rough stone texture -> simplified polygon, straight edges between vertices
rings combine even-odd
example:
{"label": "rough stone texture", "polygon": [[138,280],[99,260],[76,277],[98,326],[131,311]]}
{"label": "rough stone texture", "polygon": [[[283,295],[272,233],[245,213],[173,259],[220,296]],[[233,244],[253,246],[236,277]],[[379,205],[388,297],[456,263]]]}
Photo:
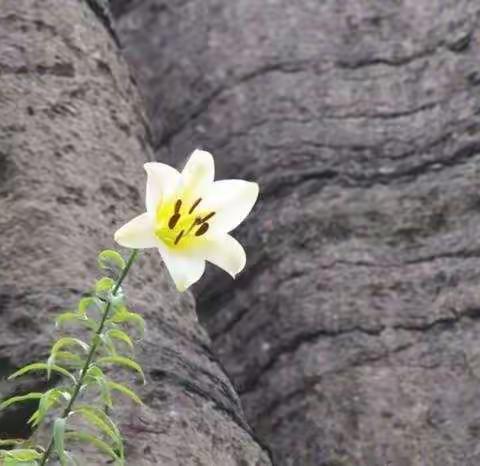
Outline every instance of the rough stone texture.
{"label": "rough stone texture", "polygon": [[240,392],[250,423],[271,446],[279,465],[459,466],[480,464],[480,190],[480,3],[476,0],[268,0],[133,0],[116,3],[120,37],[139,79],[152,116],[157,159],[177,160],[199,145],[214,152],[221,177],[242,177],[259,180],[263,192],[257,211],[239,234],[248,252],[248,270],[234,283],[215,272],[197,288],[198,304],[222,360]]}
{"label": "rough stone texture", "polygon": [[[0,11],[0,238],[0,374],[2,378],[17,367],[45,357],[54,335],[53,314],[74,304],[95,279],[96,252],[112,245],[112,235],[116,228],[143,210],[144,175],[142,163],[152,157],[143,113],[135,87],[113,40],[86,2],[74,0],[2,0]],[[158,254],[154,251],[141,258],[124,286],[133,306],[144,314],[148,324],[147,334],[139,355],[149,383],[137,388],[148,407],[140,410],[123,401],[120,418],[128,445],[128,464],[137,466],[160,465],[270,465],[268,455],[255,441],[246,423],[234,390],[209,349],[209,339],[197,320],[191,295],[176,293],[161,265]],[[0,437],[26,434],[23,423],[34,407],[24,410],[0,412]],[[0,387],[3,396],[43,386],[40,377],[16,385],[2,380]],[[88,464],[104,464],[105,459],[89,457]]]}

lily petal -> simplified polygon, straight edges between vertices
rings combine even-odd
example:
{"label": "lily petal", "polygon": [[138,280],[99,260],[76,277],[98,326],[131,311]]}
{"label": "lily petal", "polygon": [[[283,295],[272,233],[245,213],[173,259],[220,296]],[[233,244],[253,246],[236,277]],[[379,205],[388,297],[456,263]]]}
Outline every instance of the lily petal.
{"label": "lily petal", "polygon": [[151,218],[149,216],[147,212],[134,218],[115,232],[114,237],[115,241],[122,246],[130,248],[145,248],[158,247],[159,242],[154,233],[154,229]]}
{"label": "lily petal", "polygon": [[179,292],[183,292],[193,284],[199,280],[203,274],[205,269],[205,260],[197,256],[194,256],[179,252],[161,244],[158,248],[161,256]]}
{"label": "lily petal", "polygon": [[253,207],[258,197],[259,188],[257,183],[234,179],[229,180],[223,180],[214,182],[210,187],[204,198],[203,204],[208,210],[216,213],[210,221],[211,233],[228,233],[239,225],[249,213]]}
{"label": "lily petal", "polygon": [[191,200],[194,200],[201,196],[204,191],[213,183],[215,170],[213,157],[209,152],[197,149],[191,154],[182,172],[182,180],[185,191],[185,195]]}
{"label": "lily petal", "polygon": [[226,271],[228,273],[234,278],[245,267],[246,261],[246,254],[244,249],[238,241],[230,235],[226,234],[222,234],[216,237],[205,239],[202,244],[198,246],[198,254],[204,255],[205,259]]}
{"label": "lily petal", "polygon": [[159,203],[164,199],[168,199],[179,187],[181,177],[179,172],[174,168],[166,164],[154,162],[149,162],[144,164],[144,167],[147,173],[146,196],[146,209],[151,218],[155,218],[156,209]]}

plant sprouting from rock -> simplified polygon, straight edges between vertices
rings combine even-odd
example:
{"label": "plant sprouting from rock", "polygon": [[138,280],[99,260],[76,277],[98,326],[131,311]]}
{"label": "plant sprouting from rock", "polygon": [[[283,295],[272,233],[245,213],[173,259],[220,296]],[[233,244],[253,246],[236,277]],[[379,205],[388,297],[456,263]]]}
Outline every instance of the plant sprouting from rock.
{"label": "plant sprouting from rock", "polygon": [[45,446],[31,440],[0,440],[0,466],[44,466],[56,458],[62,466],[81,465],[72,448],[77,443],[87,443],[101,451],[116,465],[126,465],[122,435],[110,414],[113,407],[113,393],[117,392],[141,404],[141,400],[133,389],[113,378],[108,368],[122,367],[134,372],[144,381],[143,369],[133,357],[134,341],[130,333],[134,328],[140,337],[143,333],[144,322],[141,316],[127,308],[121,286],[137,255],[137,249],[157,248],[178,290],[185,291],[203,275],[206,261],[213,263],[235,277],[246,265],[246,254],[240,243],[229,234],[247,217],[257,200],[259,189],[257,183],[238,179],[214,181],[214,160],[210,153],[197,149],[191,155],[181,173],[166,164],[154,162],[144,164],[147,173],[146,194],[146,212],[136,217],[115,232],[114,238],[120,245],[133,249],[127,261],[116,251],[106,250],[98,255],[98,265],[105,275],[97,281],[91,294],[80,299],[76,310],[64,312],[57,317],[56,322],[58,328],[73,327],[68,334],[62,334],[52,346],[47,361],[34,362],[20,369],[8,378],[12,379],[37,371],[43,371],[53,384],[53,373],[61,381],[44,392],[33,392],[8,398],[0,404],[0,410],[25,401],[38,401],[38,408],[27,422],[34,428],[51,427],[51,434]]}
{"label": "plant sprouting from rock", "polygon": [[[119,366],[134,371],[143,382],[143,370],[133,356],[134,344],[133,329],[138,336],[143,335],[144,322],[141,316],[127,308],[121,286],[137,255],[137,251],[133,249],[127,262],[117,251],[105,250],[98,255],[99,269],[106,274],[96,282],[93,293],[80,299],[77,309],[61,313],[56,319],[56,326],[61,330],[70,327],[70,334],[62,334],[52,346],[47,360],[43,362],[33,362],[13,373],[8,379],[14,379],[35,371],[44,371],[48,380],[52,380],[52,374],[59,376],[60,382],[43,392],[33,392],[8,398],[0,404],[0,409],[5,409],[15,404],[38,399],[38,408],[27,422],[36,429],[44,425],[51,426],[50,439],[45,447],[30,440],[0,440],[0,464],[7,466],[45,466],[55,456],[62,466],[81,464],[71,448],[77,443],[87,443],[101,451],[116,465],[125,465],[125,459],[123,439],[118,427],[110,415],[113,407],[113,393],[117,392],[140,404],[141,400],[132,388],[111,378],[110,366]],[[81,339],[82,333],[89,338]]]}

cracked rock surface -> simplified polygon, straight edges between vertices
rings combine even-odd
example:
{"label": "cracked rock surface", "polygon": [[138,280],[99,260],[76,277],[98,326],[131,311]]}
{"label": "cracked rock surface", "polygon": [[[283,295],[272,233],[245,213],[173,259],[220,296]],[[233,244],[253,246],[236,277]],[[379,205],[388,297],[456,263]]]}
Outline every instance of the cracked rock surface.
{"label": "cracked rock surface", "polygon": [[119,33],[152,117],[156,159],[180,163],[198,145],[216,154],[219,177],[253,178],[261,184],[261,200],[253,216],[237,234],[249,253],[247,270],[234,282],[214,271],[197,287],[198,307],[214,341],[215,349],[240,393],[249,422],[273,450],[278,466],[338,466],[342,465],[451,466],[480,464],[480,189],[480,3],[476,0],[368,0],[302,1],[132,0],[115,2]]}
{"label": "cracked rock surface", "polygon": [[[26,363],[46,359],[52,340],[57,337],[53,319],[59,311],[73,307],[99,276],[96,270],[96,255],[101,249],[113,247],[113,232],[122,224],[144,210],[143,200],[145,180],[142,164],[153,157],[139,95],[114,40],[86,2],[49,0],[5,0],[0,4],[0,400],[14,393],[43,390],[44,374],[14,383],[5,381],[5,376]],[[124,284],[130,307],[144,315],[147,322],[146,338],[138,346],[138,358],[146,373],[147,385],[133,385],[146,404],[145,408],[134,407],[124,399],[116,399],[121,430],[126,440],[127,463],[132,466],[242,466],[246,465],[267,466],[271,464],[267,451],[259,445],[246,421],[234,389],[210,349],[210,340],[197,318],[191,293],[178,294],[160,263],[158,252],[143,254]],[[0,416],[0,438],[27,436],[24,424],[37,407],[28,405],[23,409],[1,411]],[[88,466],[106,464],[107,459],[86,451],[81,457]]]}

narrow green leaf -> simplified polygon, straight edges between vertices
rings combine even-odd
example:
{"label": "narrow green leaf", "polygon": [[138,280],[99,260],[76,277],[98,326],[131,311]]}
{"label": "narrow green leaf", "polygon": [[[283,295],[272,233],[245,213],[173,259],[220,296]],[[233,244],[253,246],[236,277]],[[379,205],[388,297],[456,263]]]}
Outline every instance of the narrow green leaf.
{"label": "narrow green leaf", "polygon": [[6,457],[3,463],[0,463],[2,466],[39,466],[39,462],[35,460],[29,461],[20,461],[13,458],[8,457]]}
{"label": "narrow green leaf", "polygon": [[90,385],[94,383],[99,387],[101,395],[102,400],[105,405],[111,408],[113,405],[111,397],[110,390],[107,384],[107,380],[105,375],[99,367],[95,366],[91,366],[87,371],[85,378],[86,386]]}
{"label": "narrow green leaf", "polygon": [[132,341],[128,334],[122,330],[117,328],[112,328],[106,332],[109,337],[123,342],[132,349],[134,348],[133,342]]}
{"label": "narrow green leaf", "polygon": [[1,463],[2,466],[39,466],[39,462],[35,460],[31,461],[19,461],[15,459],[6,457],[4,463]]}
{"label": "narrow green leaf", "polygon": [[[32,363],[20,369],[8,377],[8,381],[9,380],[16,378],[24,374],[32,371],[43,370],[48,370],[48,365],[45,363]],[[76,380],[74,376],[67,370],[57,365],[53,364],[51,366],[51,370],[59,373],[67,377],[75,384]]]}
{"label": "narrow green leaf", "polygon": [[32,427],[36,426],[38,424],[39,414],[40,416],[40,411],[37,409],[27,421],[28,424],[31,424]]}
{"label": "narrow green leaf", "polygon": [[68,389],[62,388],[52,388],[43,394],[41,398],[39,403],[38,414],[35,412],[30,419],[33,426],[35,426],[41,423],[50,409],[55,405],[60,403],[60,399],[62,398],[67,402],[71,400],[71,395]]}
{"label": "narrow green leaf", "polygon": [[60,361],[65,364],[70,364],[76,367],[83,365],[84,361],[79,355],[72,353],[68,351],[58,351],[56,354],[56,359]]}
{"label": "narrow green leaf", "polygon": [[132,399],[135,402],[143,406],[143,402],[133,390],[122,384],[109,380],[106,382],[109,389],[118,391]]}
{"label": "narrow green leaf", "polygon": [[122,270],[126,267],[126,263],[122,256],[116,251],[112,250],[102,250],[98,256],[98,265],[101,270],[108,272],[113,272],[118,276]]}
{"label": "narrow green leaf", "polygon": [[39,462],[35,460],[31,461],[19,461],[13,458],[6,457],[3,463],[1,463],[0,462],[1,466],[39,466]]}
{"label": "narrow green leaf", "polygon": [[57,327],[64,323],[77,320],[83,317],[83,316],[75,312],[71,311],[65,311],[57,316],[56,321],[56,325]]}
{"label": "narrow green leaf", "polygon": [[47,361],[47,379],[50,379],[50,374],[56,359],[58,353],[62,348],[72,346],[79,346],[86,354],[90,348],[88,344],[77,338],[69,337],[63,337],[58,340],[53,346],[51,350],[51,354]]}
{"label": "narrow green leaf", "polygon": [[61,314],[56,318],[56,327],[60,327],[67,323],[76,323],[81,325],[91,330],[95,330],[98,326],[98,322],[94,319],[89,318],[86,314],[82,314],[74,312],[65,312]]}
{"label": "narrow green leaf", "polygon": [[54,355],[51,354],[47,360],[47,380],[49,381],[51,376],[52,366],[53,366],[55,362],[55,358]]}
{"label": "narrow green leaf", "polygon": [[2,452],[7,458],[11,458],[19,462],[26,462],[36,460],[42,458],[42,453],[34,449],[16,449]]}
{"label": "narrow green leaf", "polygon": [[82,315],[87,315],[88,311],[92,309],[96,311],[101,310],[102,306],[102,305],[96,297],[92,296],[89,296],[81,298],[78,304],[78,313]]}
{"label": "narrow green leaf", "polygon": [[107,320],[107,323],[122,324],[132,324],[137,326],[139,330],[141,338],[143,337],[145,330],[145,322],[142,316],[136,313],[130,311],[125,307],[121,307],[113,314],[111,318]]}
{"label": "narrow green leaf", "polygon": [[138,363],[131,359],[123,356],[105,356],[107,357],[102,357],[97,360],[98,365],[110,364],[114,364],[122,366],[133,370],[137,372],[141,375],[143,382],[145,382],[145,377],[143,371],[141,367]]}
{"label": "narrow green leaf", "polygon": [[108,277],[103,277],[97,281],[95,287],[95,291],[96,295],[104,299],[108,297],[115,286],[115,282],[112,278]]}
{"label": "narrow green leaf", "polygon": [[111,457],[113,459],[117,461],[118,457],[113,448],[109,444],[95,436],[89,433],[80,431],[74,431],[70,432],[65,432],[65,439],[71,439],[88,443],[92,444],[96,447],[101,451]]}
{"label": "narrow green leaf", "polygon": [[78,414],[95,427],[111,438],[113,442],[117,445],[122,443],[121,435],[118,429],[114,423],[106,413],[100,409],[93,406],[81,405],[76,407],[72,414]]}
{"label": "narrow green leaf", "polygon": [[104,348],[107,350],[107,354],[112,356],[116,356],[117,352],[112,340],[108,334],[109,333],[105,333],[100,335],[100,339],[103,344]]}
{"label": "narrow green leaf", "polygon": [[91,365],[87,370],[85,378],[87,378],[86,379],[90,377],[93,378],[105,378],[105,374],[104,373],[99,367],[95,365]]}
{"label": "narrow green leaf", "polygon": [[11,446],[20,445],[26,442],[28,441],[25,439],[3,439],[5,440],[0,439],[0,447]]}
{"label": "narrow green leaf", "polygon": [[61,466],[68,466],[68,461],[67,457],[65,453],[64,442],[65,429],[66,423],[66,418],[58,418],[54,420],[53,433],[54,446],[58,456],[60,460]]}
{"label": "narrow green leaf", "polygon": [[2,410],[15,403],[32,400],[39,400],[43,395],[43,393],[39,392],[32,392],[25,395],[15,396],[9,398],[3,401],[0,405],[0,410]]}
{"label": "narrow green leaf", "polygon": [[52,394],[52,390],[47,390],[42,397],[39,402],[38,415],[34,422],[35,426],[41,423],[50,409],[50,408],[54,406],[58,398]]}
{"label": "narrow green leaf", "polygon": [[58,340],[53,346],[51,352],[52,355],[55,355],[58,351],[67,346],[78,346],[86,353],[89,351],[90,347],[87,343],[83,342],[81,339],[70,337],[63,337]]}

